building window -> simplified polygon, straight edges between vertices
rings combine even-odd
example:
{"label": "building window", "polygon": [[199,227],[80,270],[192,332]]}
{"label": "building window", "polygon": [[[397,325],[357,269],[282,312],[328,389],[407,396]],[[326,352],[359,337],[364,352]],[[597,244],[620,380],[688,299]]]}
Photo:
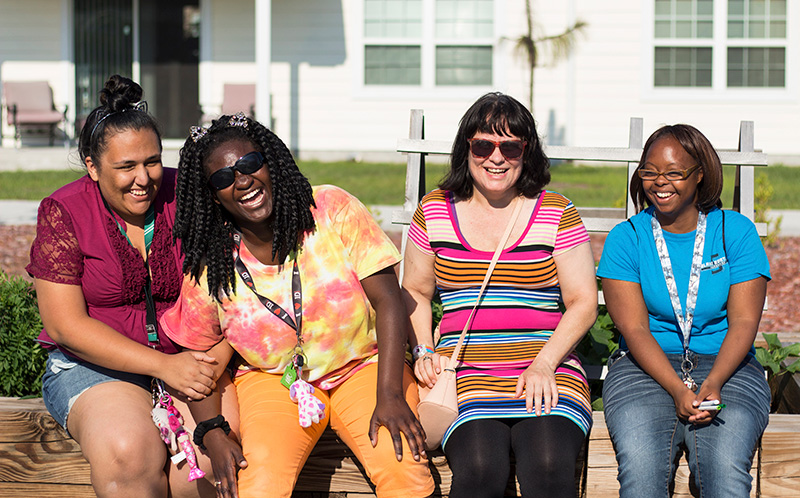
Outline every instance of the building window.
{"label": "building window", "polygon": [[[728,88],[761,87],[786,88],[787,0],[726,0],[723,8],[714,9],[714,0],[654,0],[653,31],[653,86],[657,88],[671,87],[680,88]],[[720,78],[714,79],[714,66],[721,72],[725,70],[727,74],[720,74]],[[714,30],[715,23],[720,23],[722,29]]]}
{"label": "building window", "polygon": [[771,38],[786,39],[786,0],[728,0],[728,38]]}
{"label": "building window", "polygon": [[655,47],[655,78],[654,82],[656,87],[712,87],[712,49],[704,47]]}
{"label": "building window", "polygon": [[713,0],[655,0],[655,38],[713,38]]}
{"label": "building window", "polygon": [[785,48],[737,47],[729,47],[727,53],[727,81],[728,87],[785,87]]}
{"label": "building window", "polygon": [[[491,86],[494,48],[494,0],[364,0],[364,85],[449,86]],[[422,12],[431,12],[433,16],[425,16]]]}

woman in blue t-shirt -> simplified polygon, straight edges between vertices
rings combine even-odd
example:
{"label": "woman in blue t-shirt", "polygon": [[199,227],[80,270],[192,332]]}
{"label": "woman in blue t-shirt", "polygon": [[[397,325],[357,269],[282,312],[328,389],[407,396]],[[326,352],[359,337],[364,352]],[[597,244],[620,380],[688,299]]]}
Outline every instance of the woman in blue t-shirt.
{"label": "woman in blue t-shirt", "polygon": [[608,235],[598,270],[608,310],[623,339],[620,350],[609,362],[609,370],[603,389],[606,422],[616,451],[622,497],[666,497],[679,451],[688,451],[690,468],[702,497],[749,496],[751,483],[750,471],[754,449],[768,421],[770,394],[761,365],[754,359],[754,343],[770,277],[768,260],[753,223],[738,212],[721,210],[722,170],[720,159],[705,135],[687,124],[662,127],[647,139],[638,168],[630,183],[631,196],[641,212],[613,229]]}

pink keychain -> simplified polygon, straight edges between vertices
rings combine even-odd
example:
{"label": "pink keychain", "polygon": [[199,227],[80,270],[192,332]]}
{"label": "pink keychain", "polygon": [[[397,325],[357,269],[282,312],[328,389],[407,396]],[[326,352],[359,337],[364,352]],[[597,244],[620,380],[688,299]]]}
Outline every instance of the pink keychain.
{"label": "pink keychain", "polygon": [[299,422],[300,426],[305,428],[309,427],[314,423],[318,423],[325,418],[325,404],[313,395],[315,388],[310,384],[299,378],[291,384],[290,391],[290,398],[298,404]]}
{"label": "pink keychain", "polygon": [[[204,477],[205,473],[198,467],[196,453],[192,444],[190,435],[183,426],[183,419],[173,403],[170,395],[164,389],[159,381],[154,391],[154,407],[151,411],[152,419],[159,430],[162,439],[169,446],[171,451],[176,453],[170,458],[173,463],[177,464],[186,459],[190,468],[188,479],[190,482]],[[159,393],[156,399],[156,392]],[[179,447],[181,451],[177,453]]]}

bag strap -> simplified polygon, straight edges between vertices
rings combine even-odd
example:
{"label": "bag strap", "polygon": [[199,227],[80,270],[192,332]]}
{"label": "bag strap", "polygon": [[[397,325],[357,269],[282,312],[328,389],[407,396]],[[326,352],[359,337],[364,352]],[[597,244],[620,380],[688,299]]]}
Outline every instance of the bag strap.
{"label": "bag strap", "polygon": [[457,359],[463,344],[465,337],[475,313],[494,268],[505,245],[525,202],[524,196],[521,201],[517,201],[510,220],[493,255],[480,289],[475,303],[466,322],[455,348],[450,358],[448,365],[445,369],[455,372],[455,367],[458,361]]}

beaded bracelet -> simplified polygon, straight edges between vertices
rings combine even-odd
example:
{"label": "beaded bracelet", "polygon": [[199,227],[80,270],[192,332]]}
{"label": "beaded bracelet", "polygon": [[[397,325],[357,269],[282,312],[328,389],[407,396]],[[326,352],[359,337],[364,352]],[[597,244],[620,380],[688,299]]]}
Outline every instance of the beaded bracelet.
{"label": "beaded bracelet", "polygon": [[209,420],[203,421],[197,424],[193,434],[193,441],[196,446],[203,450],[207,449],[203,443],[204,437],[208,431],[217,428],[221,428],[225,433],[227,437],[231,430],[228,422],[224,418],[221,414]]}

